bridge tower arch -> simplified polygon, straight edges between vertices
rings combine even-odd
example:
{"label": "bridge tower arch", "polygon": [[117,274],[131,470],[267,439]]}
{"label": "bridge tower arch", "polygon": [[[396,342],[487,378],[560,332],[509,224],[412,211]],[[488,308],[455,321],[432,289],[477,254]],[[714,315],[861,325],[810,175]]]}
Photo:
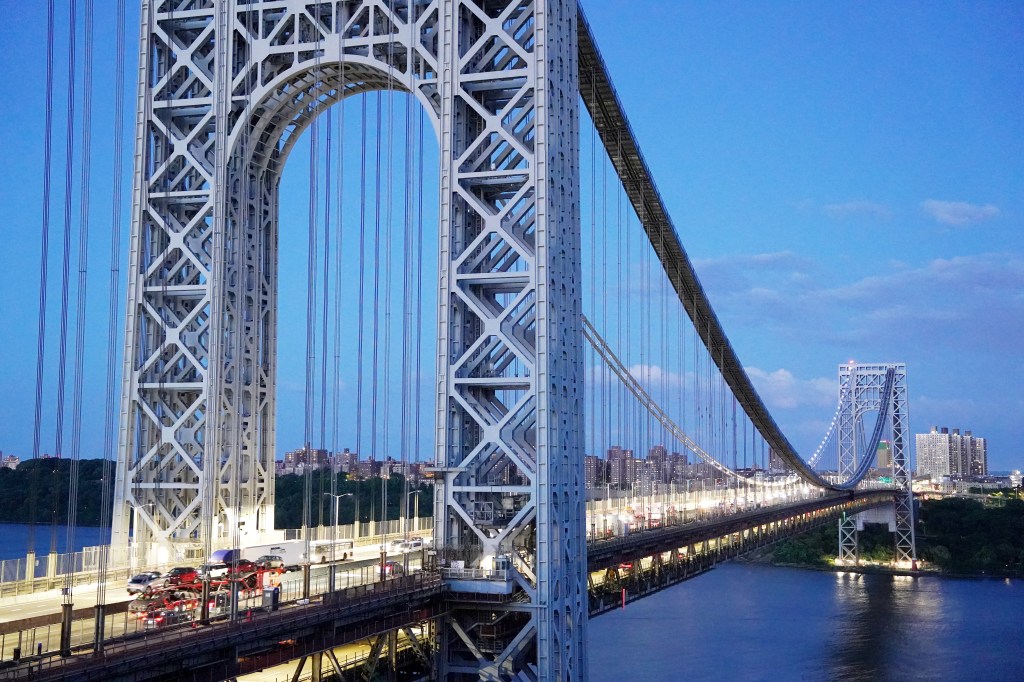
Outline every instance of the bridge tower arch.
{"label": "bridge tower arch", "polygon": [[[863,457],[876,458],[876,452],[858,452],[867,441],[863,432],[863,418],[866,413],[882,411],[883,401],[888,399],[885,430],[893,437],[889,446],[894,492],[894,503],[886,519],[894,533],[897,562],[915,565],[917,560],[914,525],[914,503],[912,489],[912,478],[907,429],[909,421],[906,373],[906,365],[901,363],[866,364],[850,362],[839,366],[839,383],[840,405],[837,423],[838,447],[838,471],[840,480],[848,480],[854,476]],[[863,523],[864,515],[841,516],[839,521],[838,556],[841,563],[858,563],[858,529]],[[894,375],[890,397],[886,398],[886,378],[891,371]]]}
{"label": "bridge tower arch", "polygon": [[[175,560],[184,547],[209,547],[273,529],[278,184],[281,170],[298,135],[328,106],[352,94],[387,88],[409,91],[424,105],[439,137],[440,190],[435,462],[440,483],[435,502],[435,548],[454,590],[462,595],[444,626],[443,674],[449,679],[585,679],[586,569],[582,499],[582,399],[576,6],[575,0],[251,0],[142,0],[133,205],[113,545],[146,547],[150,561]],[[496,623],[488,623],[481,602],[509,587],[519,595]]]}

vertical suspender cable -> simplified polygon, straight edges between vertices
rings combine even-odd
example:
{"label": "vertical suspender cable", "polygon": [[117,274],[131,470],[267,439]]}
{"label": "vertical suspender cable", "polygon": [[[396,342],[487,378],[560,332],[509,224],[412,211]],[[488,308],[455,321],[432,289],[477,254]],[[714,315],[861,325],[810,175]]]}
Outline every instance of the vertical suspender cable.
{"label": "vertical suspender cable", "polygon": [[[76,0],[69,2],[69,43],[66,121],[65,172],[62,268],[60,321],[55,435],[55,455],[58,459],[63,457],[63,448],[67,354],[71,250],[72,212],[74,173],[74,151],[75,141],[74,126],[75,118],[76,42],[76,30],[77,4]],[[53,521],[51,543],[51,554],[55,549],[56,522],[58,517],[58,499],[54,496]],[[65,594],[65,603],[70,603],[67,598]]]}
{"label": "vertical suspender cable", "polygon": [[[324,236],[322,290],[321,299],[320,404],[320,415],[317,451],[324,449],[326,442],[326,424],[328,391],[327,376],[328,365],[329,299],[329,288],[331,265],[331,196],[332,132],[331,111],[328,107],[324,112],[325,141],[324,186]],[[317,495],[319,514],[319,526],[324,527],[325,493],[323,482],[324,464],[328,465],[333,477],[333,453],[329,453],[326,462],[319,463],[318,472],[318,490]],[[322,82],[322,75],[320,66],[321,40],[323,27],[322,6],[317,4],[315,15],[317,22],[317,48],[316,52],[318,103],[319,101],[319,88],[323,86],[325,97],[330,88]],[[334,549],[332,543],[330,547],[330,554],[333,562]]]}
{"label": "vertical suspender cable", "polygon": [[[334,24],[338,39],[339,69],[338,86],[338,111],[337,157],[338,171],[336,205],[336,246],[334,280],[333,355],[331,391],[332,391],[331,466],[330,492],[334,505],[340,505],[338,489],[338,473],[336,467],[336,458],[339,446],[340,373],[341,347],[342,288],[344,217],[344,161],[345,107],[344,95],[347,84],[346,80],[344,52],[344,30],[342,9],[338,7],[335,11]],[[337,525],[332,523],[331,542],[332,562],[336,561]],[[331,572],[332,587],[335,572],[332,567]],[[330,183],[327,183],[327,192],[331,189]],[[335,506],[335,519],[339,509]]]}
{"label": "vertical suspender cable", "polygon": [[[116,333],[120,295],[120,249],[122,205],[124,76],[125,49],[124,44],[125,0],[117,0],[115,78],[114,94],[113,157],[111,221],[110,272],[108,299],[105,398],[103,437],[103,464],[100,525],[101,537],[107,538],[111,522],[112,508],[112,483],[115,430],[115,394],[117,333]],[[104,606],[110,549],[109,544],[99,556],[97,599],[96,648],[102,652],[104,636]]]}
{"label": "vertical suspender cable", "polygon": [[[610,327],[607,308],[608,302],[607,288],[608,280],[608,195],[607,191],[608,177],[608,152],[602,148],[602,184],[601,191],[602,213],[601,244],[601,294],[600,298],[601,310],[601,323],[603,327]],[[610,436],[608,426],[609,396],[609,370],[605,364],[601,362],[603,377],[600,385],[602,390],[600,403],[601,407],[601,424],[602,448],[605,452],[604,458],[610,445]],[[602,478],[607,478],[607,471]],[[602,453],[594,453],[600,456]],[[595,261],[594,267],[598,266]]]}
{"label": "vertical suspender cable", "polygon": [[[590,294],[593,307],[592,314],[596,314],[597,296],[597,221],[596,160],[597,154],[596,135],[596,125],[590,119],[590,236],[591,256],[590,261],[591,281]],[[591,385],[587,391],[589,402],[588,414],[590,426],[589,451],[592,456],[598,456],[597,407],[597,392],[594,387],[595,381],[590,381]],[[592,73],[591,80],[592,97],[596,98],[596,84]],[[597,366],[596,362],[590,362],[590,367],[594,368],[590,373],[593,378]],[[584,438],[585,447],[588,439]]]}
{"label": "vertical suspender cable", "polygon": [[373,326],[373,334],[371,389],[371,427],[370,431],[371,455],[374,459],[377,452],[377,426],[379,371],[378,359],[380,351],[381,314],[380,303],[380,290],[381,268],[379,267],[381,247],[381,185],[382,143],[381,139],[383,95],[378,90],[376,94],[375,167],[375,182],[374,243]]}
{"label": "vertical suspender cable", "polygon": [[[384,327],[383,403],[382,440],[384,460],[381,465],[386,467],[392,451],[392,440],[390,436],[390,363],[392,352],[391,346],[392,260],[393,248],[385,248],[384,306],[385,304]],[[393,59],[388,59],[387,95],[388,99],[386,145],[387,167],[385,201],[385,223],[386,237],[389,244],[393,243],[392,232],[393,169],[394,165],[393,152],[394,96]],[[387,525],[388,476],[384,476],[385,472],[391,470],[385,468],[382,472],[382,518],[385,522],[385,534]],[[388,7],[389,13],[394,14],[393,0],[389,0]]]}
{"label": "vertical suspender cable", "polygon": [[[48,0],[47,11],[47,25],[46,100],[44,122],[44,153],[40,264],[39,297],[37,316],[37,345],[32,460],[39,460],[41,435],[43,379],[45,359],[50,218],[52,157],[54,48],[55,24],[54,19],[55,9],[53,0]],[[32,472],[29,495],[29,519],[34,523],[30,528],[27,551],[34,552],[35,528],[39,470],[37,466]]]}
{"label": "vertical suspender cable", "polygon": [[[82,413],[82,399],[86,318],[86,304],[88,265],[88,249],[90,218],[92,105],[93,0],[85,0],[84,16],[82,132],[80,166],[81,170],[77,289],[74,358],[74,381],[72,397],[71,462],[69,476],[67,530],[67,547],[69,552],[74,551],[77,516]],[[73,571],[68,571],[65,577],[66,596],[69,604],[72,599]]]}
{"label": "vertical suspender cable", "polygon": [[[325,163],[324,226],[323,289],[321,307],[321,365],[319,447],[323,448],[326,441],[327,428],[326,424],[328,393],[328,366],[329,298],[328,294],[331,270],[331,200],[332,132],[331,109],[324,111],[325,122]],[[318,502],[320,525],[324,525],[325,492],[323,488],[323,463],[318,470],[319,476]],[[327,461],[333,477],[333,452],[330,452]],[[331,548],[332,560],[334,551],[332,542]]]}
{"label": "vertical suspender cable", "polygon": [[[364,94],[361,99],[361,116],[360,173],[360,186],[358,264],[357,362],[356,415],[356,441],[357,453],[361,458],[363,451],[363,421],[362,417],[364,385],[364,355],[365,279],[365,255],[366,212],[367,116],[367,98]],[[356,517],[356,524],[360,524],[360,519]],[[357,489],[357,506],[358,502],[359,489]]]}
{"label": "vertical suspender cable", "polygon": [[[306,552],[307,561],[312,561],[311,547],[312,461],[314,449],[312,445],[314,389],[316,354],[315,326],[318,258],[317,253],[318,229],[318,164],[317,153],[319,148],[318,121],[313,117],[310,134],[308,177],[307,262],[306,351],[304,397],[304,450],[305,456],[303,496],[303,536]],[[314,72],[314,81],[310,88],[311,96],[315,97],[316,83],[319,77],[318,72]]]}
{"label": "vertical suspender cable", "polygon": [[[414,399],[412,388],[416,379],[412,372],[413,350],[411,346],[415,341],[412,293],[416,274],[413,259],[413,201],[414,197],[413,164],[413,154],[423,152],[415,147],[413,137],[412,96],[404,98],[404,147],[405,151],[404,176],[405,189],[404,202],[403,285],[402,295],[403,317],[402,330],[402,396],[400,426],[400,457],[403,476],[403,486],[401,494],[401,517],[407,519],[402,531],[407,538],[410,526],[408,522],[410,485],[408,464],[412,430],[410,421]],[[409,34],[409,44],[413,43],[415,18],[411,12],[408,18]],[[406,87],[412,92],[412,65],[408,64]]]}
{"label": "vertical suspender cable", "polygon": [[415,389],[414,430],[413,441],[417,450],[420,446],[421,406],[424,402],[422,394],[424,383],[421,379],[421,370],[422,344],[418,330],[423,328],[423,291],[425,287],[423,280],[423,239],[424,227],[423,222],[424,208],[423,204],[424,198],[423,188],[424,176],[424,130],[425,112],[421,106],[417,110],[417,161],[415,247],[416,258],[415,299],[416,314],[415,367],[416,391]]}

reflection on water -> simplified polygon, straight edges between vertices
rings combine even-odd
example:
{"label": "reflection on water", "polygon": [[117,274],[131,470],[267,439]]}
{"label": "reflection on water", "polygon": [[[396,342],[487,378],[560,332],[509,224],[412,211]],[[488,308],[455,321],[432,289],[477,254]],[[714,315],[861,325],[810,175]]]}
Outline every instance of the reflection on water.
{"label": "reflection on water", "polygon": [[821,572],[727,563],[708,574],[590,621],[589,650],[591,680],[951,680],[1024,680],[1024,653],[1021,649],[1020,623],[1024,608],[1024,582],[902,577]]}
{"label": "reflection on water", "polygon": [[899,657],[899,653],[907,648],[907,631],[916,621],[934,619],[941,596],[936,590],[917,590],[920,581],[907,577],[844,573],[836,575],[834,598],[841,616],[829,642],[830,656],[828,660],[834,662],[828,676],[837,680],[876,680],[885,677],[890,668],[890,661]]}

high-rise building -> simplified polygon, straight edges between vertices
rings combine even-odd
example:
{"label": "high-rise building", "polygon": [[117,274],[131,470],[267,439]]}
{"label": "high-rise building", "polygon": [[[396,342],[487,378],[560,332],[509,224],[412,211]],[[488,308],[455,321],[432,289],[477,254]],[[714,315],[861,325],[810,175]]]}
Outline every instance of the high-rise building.
{"label": "high-rise building", "polygon": [[987,474],[987,451],[985,438],[975,438],[970,430],[961,435],[959,428],[951,431],[946,427],[933,427],[928,434],[916,434],[917,471],[918,475],[931,475],[933,479],[944,476],[974,476]]}
{"label": "high-rise building", "polygon": [[327,449],[314,449],[308,446],[304,448],[291,451],[285,453],[285,461],[286,467],[298,467],[299,465],[308,466],[315,469],[328,464],[330,460]]}
{"label": "high-rise building", "polygon": [[987,447],[986,438],[974,437],[971,431],[966,431],[965,436],[969,441],[968,451],[969,469],[970,476],[981,476],[988,475],[987,456]]}
{"label": "high-rise building", "polygon": [[585,489],[593,489],[602,486],[606,483],[605,478],[605,461],[594,455],[585,455],[585,463],[584,467],[585,481]]}
{"label": "high-rise building", "polygon": [[607,451],[608,471],[608,482],[614,487],[621,490],[631,489],[636,473],[636,462],[633,451],[624,449],[619,446],[613,446]]}
{"label": "high-rise building", "polygon": [[652,480],[659,482],[667,482],[670,478],[670,473],[667,469],[668,452],[664,445],[655,445],[650,448],[648,453],[647,460],[648,464],[654,469],[651,476]]}
{"label": "high-rise building", "polygon": [[893,464],[891,446],[888,441],[883,440],[879,442],[876,451],[876,458],[875,467],[880,470],[886,470],[891,469]]}

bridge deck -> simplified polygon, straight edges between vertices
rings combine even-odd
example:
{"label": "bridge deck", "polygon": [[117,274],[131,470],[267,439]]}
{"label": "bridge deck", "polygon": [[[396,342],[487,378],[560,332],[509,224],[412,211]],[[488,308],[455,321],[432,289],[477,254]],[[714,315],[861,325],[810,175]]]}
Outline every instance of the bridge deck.
{"label": "bridge deck", "polygon": [[[257,610],[255,619],[220,623],[207,627],[160,631],[111,641],[100,656],[85,653],[65,659],[53,655],[0,670],[0,679],[22,679],[30,669],[34,680],[204,680],[225,679],[397,629],[412,626],[443,614],[451,600],[438,573],[420,572],[403,578],[349,588],[304,605],[297,605],[272,613]],[[699,574],[728,558],[835,518],[841,512],[851,513],[892,502],[892,490],[876,490],[830,495],[822,498],[742,512],[703,522],[667,526],[588,544],[588,569],[592,575],[590,613],[593,617],[618,606],[621,600],[632,601]],[[617,568],[626,561],[638,567],[622,575]],[[515,599],[496,600],[493,607],[500,609]],[[699,548],[682,555],[674,550],[685,548]],[[592,579],[606,571],[608,579]],[[640,560],[649,557],[647,566],[641,567]],[[670,558],[660,559],[668,551]]]}

